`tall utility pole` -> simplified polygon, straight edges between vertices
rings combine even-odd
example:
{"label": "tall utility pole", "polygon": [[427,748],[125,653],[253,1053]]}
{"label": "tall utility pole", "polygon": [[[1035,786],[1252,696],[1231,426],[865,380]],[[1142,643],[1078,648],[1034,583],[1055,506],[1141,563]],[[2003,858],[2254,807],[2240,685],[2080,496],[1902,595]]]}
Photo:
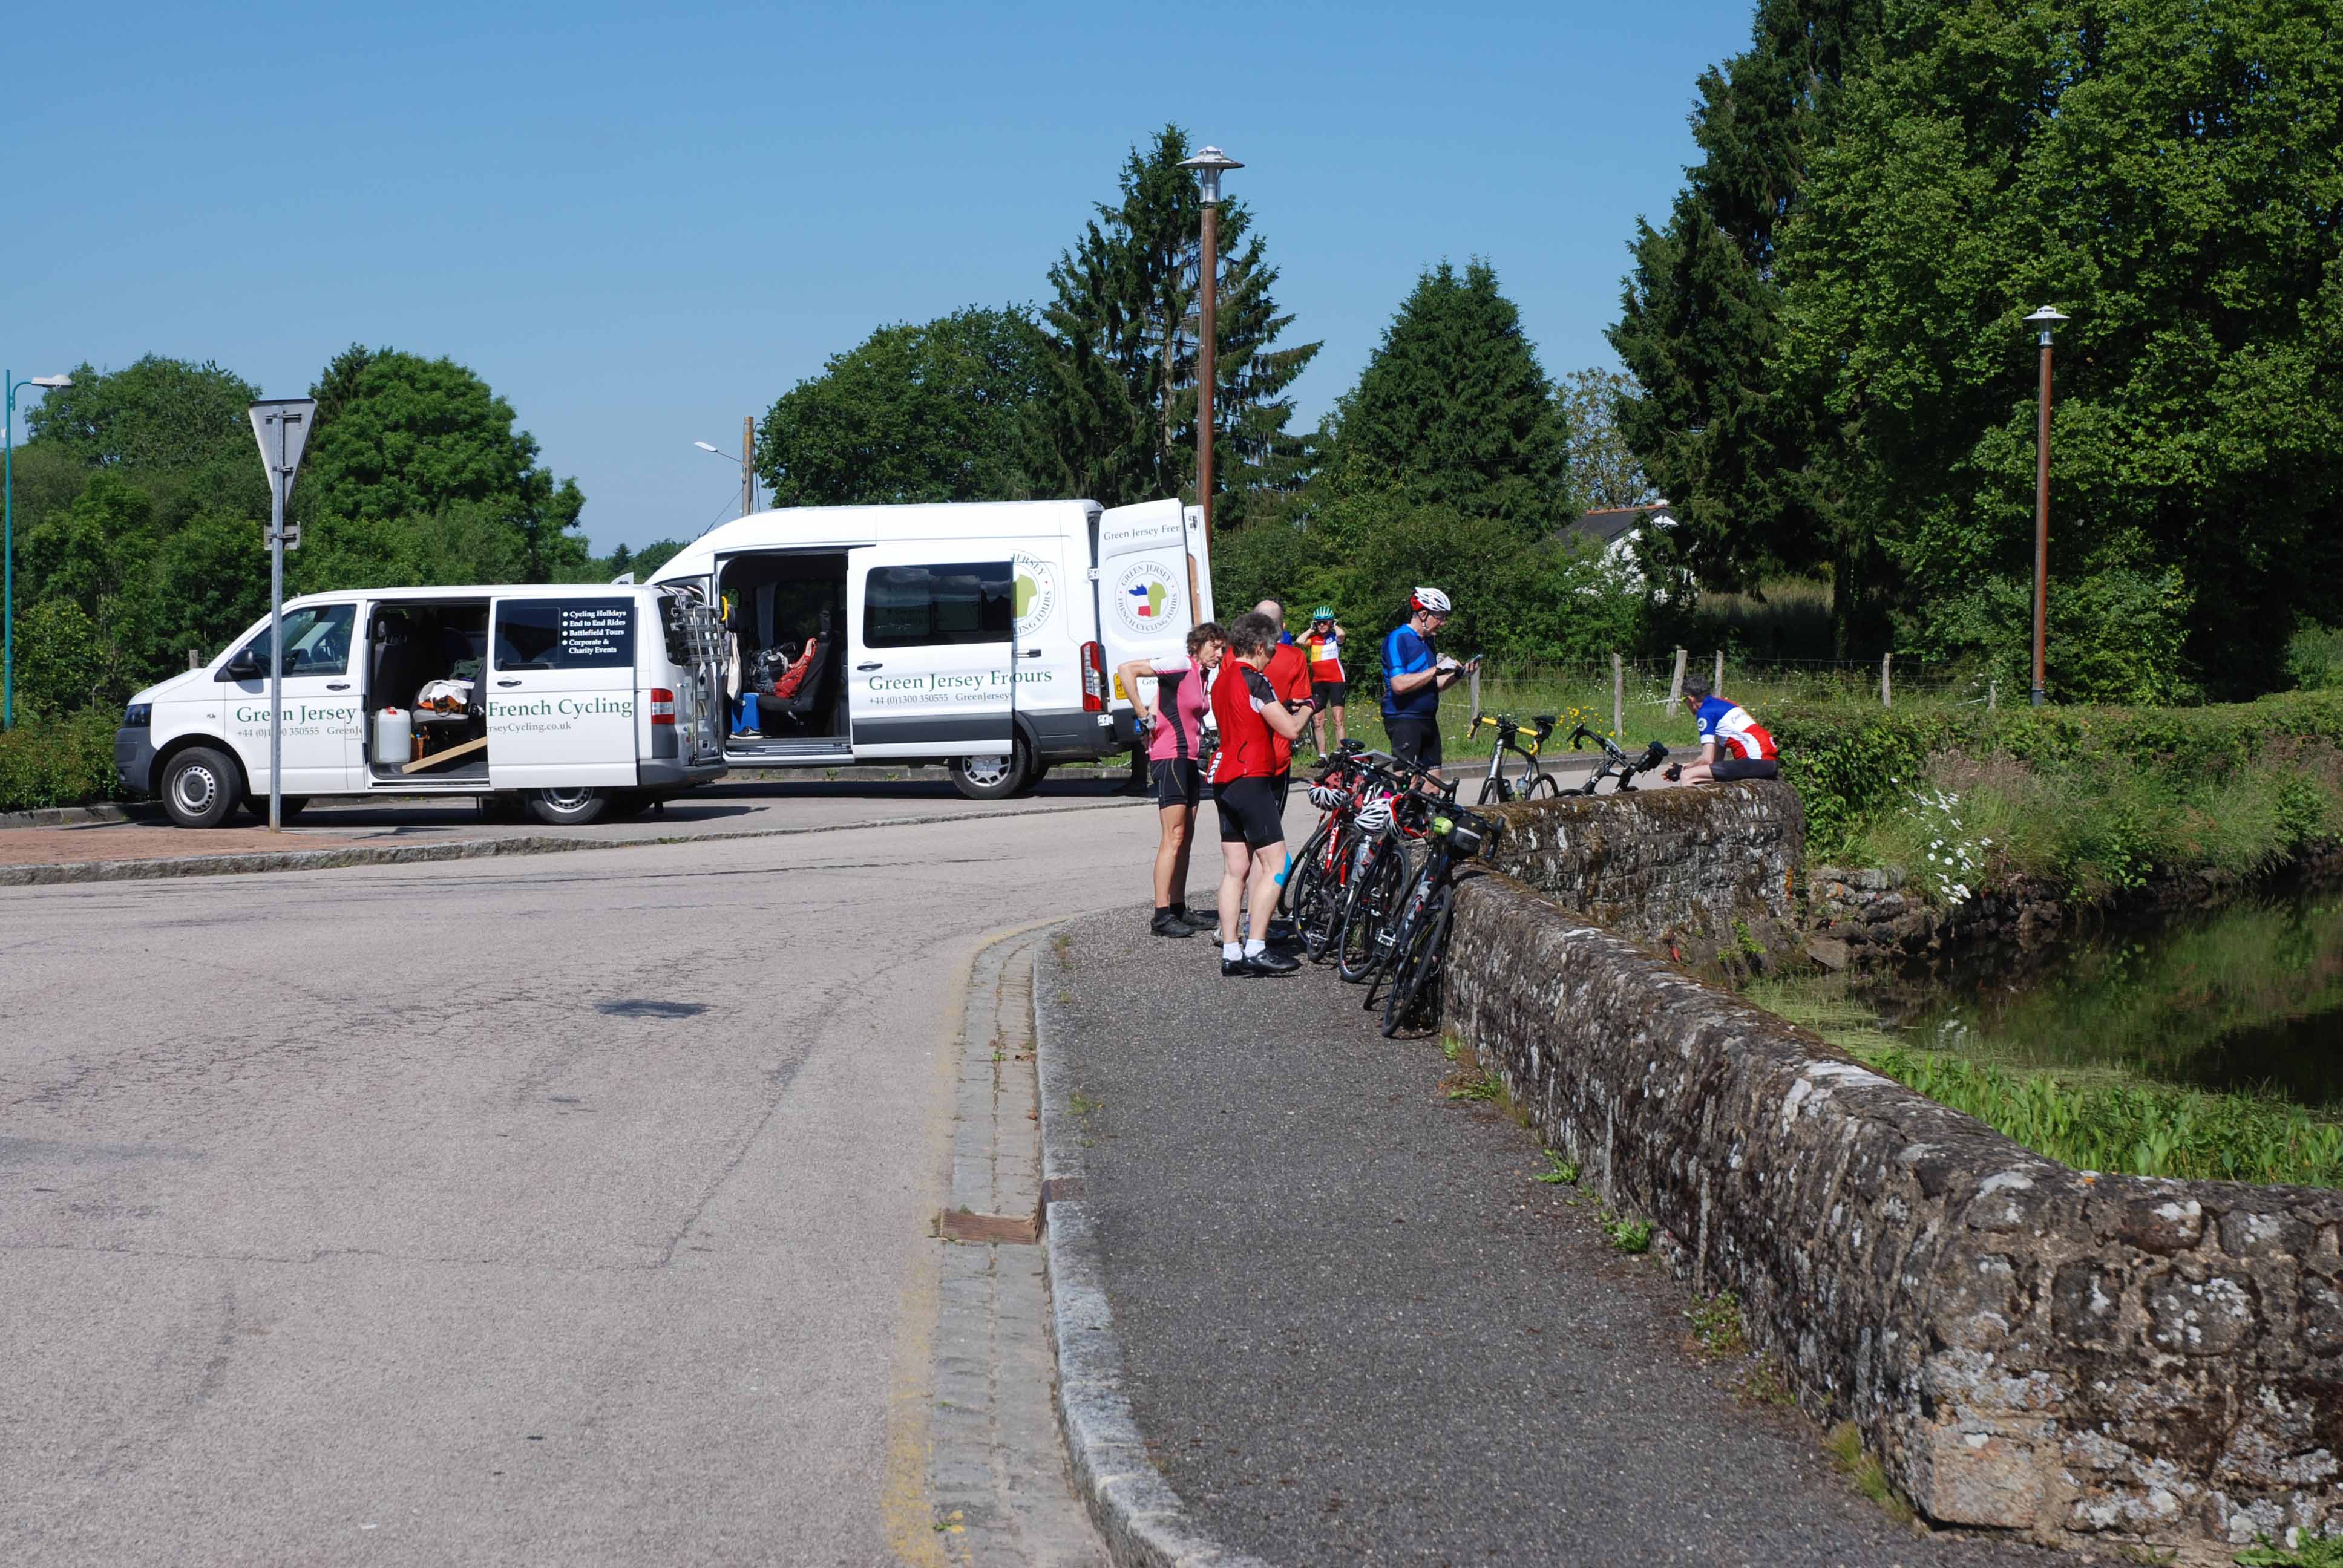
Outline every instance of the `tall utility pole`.
{"label": "tall utility pole", "polygon": [[2037,482],[2034,589],[2033,654],[2031,701],[2036,708],[2046,703],[2046,607],[2049,454],[2050,450],[2052,380],[2052,327],[2069,318],[2051,307],[2043,307],[2024,319],[2039,327],[2039,373],[2037,400]]}
{"label": "tall utility pole", "polygon": [[754,460],[755,419],[751,417],[744,417],[741,456],[742,481],[741,515],[745,518],[756,510],[756,494]]}
{"label": "tall utility pole", "polygon": [[1212,535],[1213,478],[1212,454],[1214,419],[1218,217],[1221,172],[1245,166],[1209,145],[1197,155],[1182,161],[1182,166],[1198,170],[1202,202],[1198,388],[1198,498],[1204,538],[1209,541]]}

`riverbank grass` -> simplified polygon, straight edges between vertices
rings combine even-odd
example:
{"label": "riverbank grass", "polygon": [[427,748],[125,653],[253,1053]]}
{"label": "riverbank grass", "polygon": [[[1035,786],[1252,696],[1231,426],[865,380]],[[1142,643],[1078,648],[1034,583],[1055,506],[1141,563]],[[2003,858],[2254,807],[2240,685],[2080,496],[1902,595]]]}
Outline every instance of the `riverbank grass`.
{"label": "riverbank grass", "polygon": [[1946,1106],[1972,1115],[2027,1148],[2081,1170],[2149,1176],[2343,1187],[2343,1126],[2273,1095],[2241,1092],[2213,1093],[2126,1080],[2109,1070],[2033,1070],[1955,1053],[1916,1049],[1855,1002],[1825,998],[1793,980],[1753,984],[1748,1000],[1816,1032],[1865,1065]]}

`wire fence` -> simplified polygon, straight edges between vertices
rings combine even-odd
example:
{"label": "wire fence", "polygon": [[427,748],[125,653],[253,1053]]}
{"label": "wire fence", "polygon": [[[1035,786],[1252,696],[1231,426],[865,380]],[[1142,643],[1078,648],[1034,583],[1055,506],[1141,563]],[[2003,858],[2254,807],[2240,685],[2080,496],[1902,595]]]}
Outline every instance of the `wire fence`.
{"label": "wire fence", "polygon": [[[1749,709],[1762,722],[1767,710],[1817,702],[1919,707],[1995,706],[2014,695],[1986,677],[1945,664],[1896,657],[1867,660],[1805,659],[1735,660],[1730,656],[1685,650],[1674,657],[1637,658],[1574,664],[1484,665],[1475,679],[1460,680],[1443,699],[1444,751],[1451,756],[1486,756],[1493,743],[1493,730],[1469,729],[1471,719],[1483,714],[1528,719],[1550,715],[1558,719],[1551,752],[1564,749],[1564,739],[1577,723],[1636,746],[1654,738],[1679,746],[1694,743],[1697,728],[1679,701],[1683,678],[1694,674],[1708,679],[1716,692]],[[1383,746],[1380,675],[1353,680],[1344,716],[1344,733]]]}

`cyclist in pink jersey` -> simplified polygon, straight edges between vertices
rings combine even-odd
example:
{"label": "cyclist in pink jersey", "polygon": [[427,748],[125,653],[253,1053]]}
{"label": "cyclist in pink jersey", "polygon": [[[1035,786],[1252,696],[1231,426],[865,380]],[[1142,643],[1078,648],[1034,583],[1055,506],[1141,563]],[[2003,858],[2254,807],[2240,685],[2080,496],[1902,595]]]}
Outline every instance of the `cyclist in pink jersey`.
{"label": "cyclist in pink jersey", "polygon": [[[1161,835],[1154,862],[1152,935],[1174,938],[1191,938],[1200,927],[1189,916],[1185,901],[1195,813],[1201,797],[1203,719],[1209,706],[1208,681],[1226,648],[1226,635],[1218,624],[1205,621],[1190,630],[1185,658],[1128,660],[1116,668],[1117,682],[1131,697],[1138,721],[1150,729],[1149,753]],[[1152,677],[1157,684],[1151,703],[1142,692],[1139,681]]]}

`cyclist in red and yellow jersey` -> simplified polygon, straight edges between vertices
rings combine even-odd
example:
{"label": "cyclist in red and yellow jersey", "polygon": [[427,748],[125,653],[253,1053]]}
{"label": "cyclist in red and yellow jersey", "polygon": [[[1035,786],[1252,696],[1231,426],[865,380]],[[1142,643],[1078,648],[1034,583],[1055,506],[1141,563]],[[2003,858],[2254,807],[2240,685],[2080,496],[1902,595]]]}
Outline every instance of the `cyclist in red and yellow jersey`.
{"label": "cyclist in red and yellow jersey", "polygon": [[[1336,619],[1332,607],[1321,604],[1312,612],[1310,626],[1300,641],[1308,660],[1312,691],[1321,709],[1313,720],[1317,748],[1322,756],[1330,756],[1340,749],[1345,738],[1344,702],[1347,682],[1341,658],[1342,645],[1347,634]],[[1328,721],[1331,717],[1333,746],[1327,746]]]}

